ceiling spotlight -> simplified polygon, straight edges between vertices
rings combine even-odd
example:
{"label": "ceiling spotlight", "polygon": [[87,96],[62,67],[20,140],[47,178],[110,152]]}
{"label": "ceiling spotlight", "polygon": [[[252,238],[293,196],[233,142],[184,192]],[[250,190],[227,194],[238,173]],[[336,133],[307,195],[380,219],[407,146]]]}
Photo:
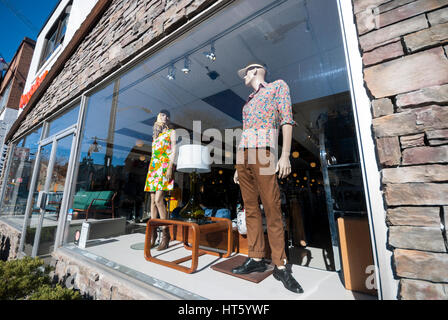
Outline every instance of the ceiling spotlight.
{"label": "ceiling spotlight", "polygon": [[297,159],[298,157],[299,159],[300,153],[298,151],[294,151],[292,154],[293,158]]}
{"label": "ceiling spotlight", "polygon": [[305,32],[309,33],[311,31],[311,27],[309,19],[307,19],[306,23],[306,27]]}
{"label": "ceiling spotlight", "polygon": [[211,50],[207,52],[204,52],[204,54],[209,60],[214,61],[216,60],[216,55],[215,50],[216,52],[214,45],[214,43],[212,43],[211,46]]}
{"label": "ceiling spotlight", "polygon": [[175,69],[174,65],[171,65],[168,70],[168,73],[167,78],[170,80],[175,80],[175,73],[176,69]]}
{"label": "ceiling spotlight", "polygon": [[184,63],[184,67],[180,70],[183,72],[186,74],[187,74],[191,71],[190,66],[191,66],[191,62],[189,58],[187,57],[186,56]]}

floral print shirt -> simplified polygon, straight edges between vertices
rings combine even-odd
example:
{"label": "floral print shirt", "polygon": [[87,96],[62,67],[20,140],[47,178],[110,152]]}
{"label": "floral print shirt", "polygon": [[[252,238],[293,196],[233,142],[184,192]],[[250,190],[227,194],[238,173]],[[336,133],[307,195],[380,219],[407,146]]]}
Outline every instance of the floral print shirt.
{"label": "floral print shirt", "polygon": [[243,109],[243,131],[238,149],[251,148],[260,148],[267,147],[276,148],[278,141],[278,132],[280,127],[286,124],[296,125],[293,118],[291,100],[289,87],[284,80],[278,80],[269,84],[265,82],[260,84],[259,88],[250,95]]}

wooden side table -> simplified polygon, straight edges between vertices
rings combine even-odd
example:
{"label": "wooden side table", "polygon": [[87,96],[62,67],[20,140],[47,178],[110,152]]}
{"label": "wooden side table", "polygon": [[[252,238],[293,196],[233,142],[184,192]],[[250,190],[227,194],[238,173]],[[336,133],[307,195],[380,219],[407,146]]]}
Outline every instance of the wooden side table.
{"label": "wooden side table", "polygon": [[[205,220],[212,223],[200,224],[192,222],[177,220],[150,219],[147,224],[145,239],[144,254],[146,260],[158,264],[178,270],[190,274],[196,271],[198,264],[198,257],[205,254],[209,254],[226,258],[230,256],[233,250],[233,233],[231,220],[223,218],[210,217]],[[191,250],[192,254],[183,258],[172,261],[163,260],[156,258],[151,255],[151,249],[150,245],[152,230],[157,227],[162,226],[168,226],[171,225],[179,226],[182,228],[183,236],[183,244],[186,249]],[[209,233],[224,231],[223,230],[227,231],[228,238],[227,241],[227,249],[225,254],[215,251],[203,248],[199,248],[199,244],[200,234]],[[187,261],[191,259],[191,264],[190,268],[179,265],[182,263]],[[192,235],[191,246],[188,242],[188,234],[189,230],[192,230]]]}

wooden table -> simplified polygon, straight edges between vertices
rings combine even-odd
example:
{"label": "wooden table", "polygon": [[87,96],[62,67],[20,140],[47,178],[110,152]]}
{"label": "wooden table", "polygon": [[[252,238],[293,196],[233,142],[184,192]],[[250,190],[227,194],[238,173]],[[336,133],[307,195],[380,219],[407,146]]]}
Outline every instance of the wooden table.
{"label": "wooden table", "polygon": [[[145,260],[158,264],[178,270],[187,273],[192,273],[196,271],[198,264],[198,257],[205,254],[209,254],[226,258],[230,256],[233,251],[233,233],[231,220],[223,218],[207,217],[206,221],[211,223],[203,224],[199,224],[192,222],[180,220],[173,220],[151,219],[147,222],[144,251]],[[171,226],[169,225],[179,226],[182,228],[183,238],[183,243],[185,248],[193,252],[191,255],[172,261],[163,260],[156,258],[151,255],[151,238],[152,230],[160,226]],[[227,233],[228,237],[227,242],[227,249],[225,254],[218,251],[203,248],[199,248],[199,243],[200,235],[205,233],[222,232],[224,229]],[[179,265],[182,263],[187,261],[191,259],[191,264],[190,268]],[[192,231],[191,246],[188,242],[188,234],[190,229]]]}

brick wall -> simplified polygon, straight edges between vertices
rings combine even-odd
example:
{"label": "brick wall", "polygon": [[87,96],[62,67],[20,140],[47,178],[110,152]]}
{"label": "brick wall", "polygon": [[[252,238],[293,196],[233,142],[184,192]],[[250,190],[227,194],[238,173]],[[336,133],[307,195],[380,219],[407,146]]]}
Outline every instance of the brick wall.
{"label": "brick wall", "polygon": [[20,99],[23,92],[26,80],[31,62],[34,50],[34,41],[26,38],[21,44],[15,56],[13,61],[11,61],[9,69],[4,78],[0,92],[3,91],[7,84],[9,84],[12,80],[12,85],[8,100],[6,105],[8,108],[19,109]]}
{"label": "brick wall", "polygon": [[448,0],[353,0],[354,10],[364,67],[365,86],[372,101],[373,131],[376,144],[385,202],[387,206],[388,244],[393,250],[393,263],[396,277],[400,280],[398,299],[448,299],[448,249],[445,230],[440,225],[448,223],[448,21]]}

